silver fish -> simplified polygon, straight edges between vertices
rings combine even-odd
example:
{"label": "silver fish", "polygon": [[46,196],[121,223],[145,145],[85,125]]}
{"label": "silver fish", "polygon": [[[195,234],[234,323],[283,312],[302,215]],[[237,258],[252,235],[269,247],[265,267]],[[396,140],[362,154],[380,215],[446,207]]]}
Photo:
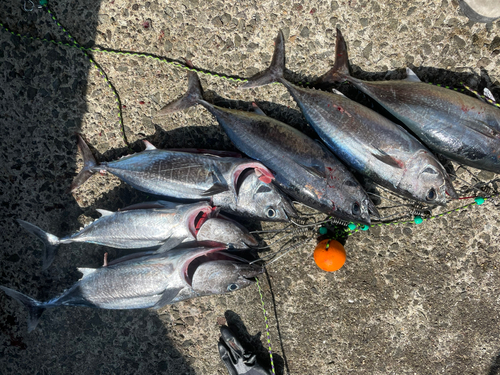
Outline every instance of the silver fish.
{"label": "silver fish", "polygon": [[258,246],[258,241],[249,233],[247,229],[238,223],[219,214],[218,217],[211,218],[203,223],[196,234],[197,241],[214,241],[226,244],[236,249],[245,249]]}
{"label": "silver fish", "polygon": [[[117,212],[98,209],[102,216],[76,233],[60,238],[44,231],[35,225],[18,219],[19,224],[28,231],[39,238],[44,243],[43,256],[43,269],[47,269],[53,261],[56,251],[60,244],[66,244],[77,242],[92,243],[122,249],[135,249],[161,247],[155,252],[162,252],[174,248],[183,242],[192,241],[213,241],[235,245],[241,245],[248,241],[252,243],[250,234],[238,224],[233,221],[220,219],[209,225],[215,230],[211,234],[203,229],[202,239],[198,238],[198,233],[209,222],[216,219],[217,214],[207,201],[190,204],[182,204],[162,201],[147,202],[127,207]],[[225,231],[229,232],[226,236],[231,242],[225,242],[223,238]]]}
{"label": "silver fish", "polygon": [[145,140],[146,150],[114,161],[97,164],[90,150],[81,137],[78,135],[78,144],[84,159],[84,167],[74,180],[71,189],[75,189],[85,182],[94,172],[111,173],[137,189],[148,193],[181,199],[202,200],[211,200],[212,204],[222,209],[261,220],[278,221],[288,221],[288,216],[297,216],[287,197],[270,183],[275,178],[264,165],[254,160],[232,157],[222,157],[214,154],[194,153],[157,149]]}
{"label": "silver fish", "polygon": [[337,29],[336,58],[334,67],[319,79],[318,83],[329,83],[347,81],[372,98],[415,133],[419,139],[433,151],[459,163],[477,168],[500,173],[500,109],[474,98],[450,89],[427,84],[420,81],[413,71],[407,68],[408,76],[407,80],[387,81],[365,81],[352,77],[349,73],[347,49],[342,33]]}
{"label": "silver fish", "polygon": [[40,302],[5,286],[0,286],[4,292],[28,308],[28,332],[32,331],[36,326],[41,315],[46,309],[59,306],[79,306],[106,309],[128,309],[151,308],[157,309],[169,304],[195,297],[214,294],[221,294],[247,287],[253,283],[255,277],[263,272],[263,268],[223,251],[226,247],[203,247],[174,249],[164,253],[143,256],[131,259],[127,257],[111,262],[108,266],[96,269],[88,268],[78,268],[84,276],[61,295],[46,302]]}
{"label": "silver fish", "polygon": [[353,221],[365,224],[370,224],[370,212],[376,214],[376,210],[367,195],[349,171],[325,147],[288,125],[266,116],[260,109],[255,113],[222,108],[203,101],[201,84],[195,72],[188,72],[189,82],[188,92],[180,99],[165,106],[158,114],[161,115],[187,108],[193,105],[200,104],[213,114],[238,149],[261,162],[273,171],[275,178],[274,182],[285,192],[296,200],[347,222]]}
{"label": "silver fish", "polygon": [[284,39],[281,31],[275,42],[275,51],[270,68],[249,79],[244,88],[255,87],[276,81],[282,83],[288,90],[301,109],[308,122],[334,153],[350,167],[398,194],[409,198],[431,204],[446,205],[446,193],[453,198],[457,198],[450,179],[443,167],[430,151],[404,129],[372,110],[349,99],[339,92],[332,93],[295,86],[282,77],[285,66]]}

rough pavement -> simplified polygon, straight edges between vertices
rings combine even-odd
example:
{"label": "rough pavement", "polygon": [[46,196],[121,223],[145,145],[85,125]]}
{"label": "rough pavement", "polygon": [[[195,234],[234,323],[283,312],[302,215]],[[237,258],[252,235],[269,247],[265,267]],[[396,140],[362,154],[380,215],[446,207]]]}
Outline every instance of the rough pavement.
{"label": "rough pavement", "polygon": [[[261,281],[278,372],[297,374],[498,374],[500,366],[500,263],[497,201],[484,203],[417,226],[412,224],[378,227],[351,235],[346,241],[347,264],[337,273],[328,274],[316,268],[311,255],[316,239],[312,233],[308,242],[269,267],[270,284],[264,276]],[[355,76],[373,79],[398,78],[408,65],[425,81],[457,86],[462,81],[475,88],[488,86],[499,99],[500,59],[500,22],[487,25],[470,22],[461,12],[457,2],[445,0],[423,1],[251,1],[229,2],[189,0],[144,2],[83,0],[48,2],[53,14],[83,47],[99,46],[120,51],[145,52],[182,61],[187,58],[197,67],[243,79],[268,66],[278,29],[285,31],[288,72],[295,82],[307,81],[332,67],[336,26],[340,27],[346,39]],[[113,178],[95,176],[75,194],[65,192],[82,163],[76,151],[75,131],[83,133],[100,160],[111,160],[129,152],[122,139],[114,95],[97,70],[79,49],[21,38],[0,31],[0,127],[1,131],[0,218],[0,283],[42,300],[52,299],[80,277],[75,267],[100,267],[105,248],[89,245],[63,246],[52,267],[42,273],[40,243],[16,225],[15,218],[27,220],[57,235],[69,234],[98,216],[94,208],[113,210],[148,198]],[[220,325],[229,322],[245,334],[244,344],[261,342],[260,357],[265,361],[265,328],[258,290],[252,287],[233,294],[187,301],[156,311],[112,311],[77,308],[60,308],[46,311],[34,333],[26,334],[26,312],[14,301],[0,292],[0,374],[226,374],[216,350]],[[200,106],[159,120],[153,115],[166,103],[180,96],[187,86],[184,71],[149,58],[95,53],[91,54],[119,93],[127,137],[137,151],[145,137],[158,147],[210,147],[216,149],[234,149],[213,118]],[[203,75],[202,82],[209,95],[217,95],[242,108],[255,99],[268,114],[311,133],[289,94],[279,84],[241,92],[234,82]],[[0,5],[0,21],[13,31],[41,38],[70,41],[44,10],[23,11],[23,1],[5,0]],[[483,172],[482,180],[492,180],[495,176]]]}

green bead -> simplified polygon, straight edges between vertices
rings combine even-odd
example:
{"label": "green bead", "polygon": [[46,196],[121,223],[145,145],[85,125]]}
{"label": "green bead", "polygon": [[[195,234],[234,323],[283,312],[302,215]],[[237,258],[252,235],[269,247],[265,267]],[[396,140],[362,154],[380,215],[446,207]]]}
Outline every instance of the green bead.
{"label": "green bead", "polygon": [[357,224],[355,224],[351,222],[351,223],[348,224],[348,228],[351,230],[355,230],[357,226],[355,225]]}
{"label": "green bead", "polygon": [[363,225],[365,226],[361,227],[361,230],[365,231],[369,229],[369,226],[367,225]]}
{"label": "green bead", "polygon": [[421,224],[423,222],[423,218],[420,216],[415,216],[414,220],[415,224]]}
{"label": "green bead", "polygon": [[485,201],[486,200],[482,197],[479,196],[475,198],[475,201],[477,205],[480,205],[484,203]]}
{"label": "green bead", "polygon": [[327,229],[326,227],[320,227],[319,230],[319,234],[324,235],[326,234],[328,230]]}
{"label": "green bead", "polygon": [[39,3],[41,6],[46,6],[47,4],[47,0],[40,0]]}

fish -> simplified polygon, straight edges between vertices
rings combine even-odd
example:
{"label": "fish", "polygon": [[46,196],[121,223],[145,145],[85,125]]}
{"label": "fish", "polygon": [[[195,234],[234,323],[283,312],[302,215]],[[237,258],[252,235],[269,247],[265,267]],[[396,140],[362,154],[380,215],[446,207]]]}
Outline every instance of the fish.
{"label": "fish", "polygon": [[275,177],[265,166],[256,161],[239,157],[227,157],[219,156],[216,150],[212,153],[185,152],[176,150],[160,150],[147,141],[143,141],[146,146],[144,151],[109,162],[97,163],[89,148],[79,134],[78,145],[83,155],[84,167],[75,178],[70,189],[74,191],[96,172],[103,174],[109,172],[140,191],[166,197],[193,200],[206,200],[225,211],[256,219],[270,221],[289,221],[289,216],[296,217],[296,211],[286,196],[270,183]]}
{"label": "fish", "polygon": [[381,81],[364,81],[351,76],[349,70],[347,47],[341,32],[337,29],[336,56],[334,67],[318,79],[318,83],[323,84],[347,81],[378,103],[413,132],[425,145],[435,152],[442,155],[451,160],[461,164],[484,170],[500,173],[500,109],[477,99],[453,90],[421,82],[417,76],[411,69],[407,68],[407,78],[403,80]]}
{"label": "fish", "polygon": [[[257,241],[242,226],[229,219],[217,219],[218,211],[205,201],[189,204],[160,201],[146,202],[127,207],[116,212],[106,210],[96,209],[102,216],[74,234],[60,238],[44,231],[35,225],[19,219],[17,220],[20,225],[43,242],[44,248],[42,253],[43,269],[47,269],[53,261],[59,245],[77,242],[82,243],[92,243],[122,249],[139,249],[160,247],[155,252],[161,252],[169,250],[184,242],[191,241],[212,241],[230,244],[238,248],[248,248],[247,243],[251,246]],[[208,232],[206,228],[211,228],[213,232]],[[197,237],[201,230],[202,236]]]}
{"label": "fish", "polygon": [[247,249],[258,246],[259,242],[255,238],[246,228],[237,222],[230,219],[222,215],[218,215],[218,217],[210,218],[203,223],[196,234],[196,240],[200,242],[207,241],[214,241],[226,244],[230,247],[236,249]]}
{"label": "fish", "polygon": [[236,147],[250,157],[260,161],[271,170],[275,177],[273,182],[288,195],[300,202],[348,223],[352,221],[364,224],[370,224],[370,212],[377,215],[375,207],[363,189],[346,167],[324,146],[308,137],[293,127],[267,116],[259,108],[256,113],[223,108],[204,101],[201,84],[196,73],[188,71],[188,92],[178,100],[168,104],[157,113],[160,116],[199,104],[206,108],[218,121]]}
{"label": "fish", "polygon": [[434,155],[420,142],[407,131],[376,112],[346,97],[338,91],[329,92],[296,86],[288,81],[283,76],[285,64],[284,39],[281,30],[276,38],[274,55],[269,68],[249,79],[243,88],[255,87],[274,82],[280,82],[285,86],[300,108],[308,122],[331,150],[352,169],[401,196],[432,205],[446,205],[448,195],[453,198],[458,198],[447,172]]}
{"label": "fish", "polygon": [[73,306],[103,309],[142,309],[149,308],[158,309],[166,305],[195,297],[232,292],[246,287],[255,283],[255,277],[263,272],[263,268],[244,259],[227,252],[225,246],[200,246],[189,248],[173,249],[163,253],[146,255],[134,258],[126,257],[118,259],[101,268],[77,268],[83,274],[82,278],[60,295],[45,302],[38,301],[6,286],[0,286],[0,289],[26,307],[28,311],[28,332],[33,331],[37,325],[40,317],[46,309],[61,306]]}

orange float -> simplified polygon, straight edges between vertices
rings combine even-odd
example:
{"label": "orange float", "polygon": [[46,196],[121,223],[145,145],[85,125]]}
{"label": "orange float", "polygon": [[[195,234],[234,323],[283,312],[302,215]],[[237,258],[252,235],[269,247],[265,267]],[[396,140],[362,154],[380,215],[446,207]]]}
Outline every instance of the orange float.
{"label": "orange float", "polygon": [[331,272],[339,270],[344,264],[346,260],[346,253],[344,248],[342,244],[335,240],[331,239],[327,239],[319,242],[314,252],[314,259],[319,268],[325,271]]}

